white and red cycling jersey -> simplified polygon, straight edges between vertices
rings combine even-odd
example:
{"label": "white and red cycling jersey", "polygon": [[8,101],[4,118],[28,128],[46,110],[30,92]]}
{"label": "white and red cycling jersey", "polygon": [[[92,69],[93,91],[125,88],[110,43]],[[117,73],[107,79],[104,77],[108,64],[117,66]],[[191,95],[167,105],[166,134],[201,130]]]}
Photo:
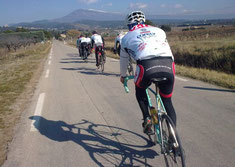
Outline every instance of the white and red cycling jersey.
{"label": "white and red cycling jersey", "polygon": [[171,57],[173,61],[175,59],[174,58],[169,45],[167,41],[165,32],[162,29],[143,24],[141,24],[134,26],[122,39],[122,44],[120,56],[120,70],[121,76],[126,76],[127,67],[129,59],[129,55],[130,56],[135,60],[141,60],[150,59],[156,57]]}
{"label": "white and red cycling jersey", "polygon": [[104,42],[102,36],[97,34],[93,34],[91,37],[92,43],[92,47],[93,45],[98,46],[103,46]]}

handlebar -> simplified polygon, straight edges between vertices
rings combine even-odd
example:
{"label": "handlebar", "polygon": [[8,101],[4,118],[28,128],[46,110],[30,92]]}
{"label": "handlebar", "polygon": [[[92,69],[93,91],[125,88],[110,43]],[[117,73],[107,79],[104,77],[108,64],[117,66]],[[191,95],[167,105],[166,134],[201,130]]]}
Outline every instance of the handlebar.
{"label": "handlebar", "polygon": [[129,89],[127,84],[128,80],[133,79],[134,79],[134,76],[127,76],[126,78],[125,76],[124,83],[124,88],[126,93],[129,93]]}

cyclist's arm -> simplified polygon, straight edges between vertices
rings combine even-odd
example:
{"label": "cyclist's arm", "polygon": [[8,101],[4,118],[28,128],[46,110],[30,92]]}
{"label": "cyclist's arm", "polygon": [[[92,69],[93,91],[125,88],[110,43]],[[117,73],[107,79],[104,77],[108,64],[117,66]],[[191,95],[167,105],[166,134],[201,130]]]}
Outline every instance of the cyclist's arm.
{"label": "cyclist's arm", "polygon": [[129,55],[125,50],[124,48],[121,48],[120,57],[120,73],[121,77],[125,77],[126,75],[128,64],[129,59]]}
{"label": "cyclist's arm", "polygon": [[105,45],[104,38],[102,36],[103,48]]}

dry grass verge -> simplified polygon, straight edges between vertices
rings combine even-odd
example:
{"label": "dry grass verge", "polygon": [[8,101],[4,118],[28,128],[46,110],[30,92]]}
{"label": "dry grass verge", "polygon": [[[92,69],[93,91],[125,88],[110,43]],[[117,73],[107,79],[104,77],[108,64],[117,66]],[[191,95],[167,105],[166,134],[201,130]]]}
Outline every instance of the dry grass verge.
{"label": "dry grass verge", "polygon": [[[6,158],[7,147],[8,143],[12,140],[14,128],[19,119],[21,114],[30,95],[30,91],[32,95],[34,86],[32,85],[33,79],[36,73],[40,74],[38,70],[40,66],[42,66],[46,59],[48,53],[50,49],[51,45],[50,43],[38,44],[27,49],[27,50],[14,53],[9,53],[5,58],[0,61],[0,166]],[[34,85],[37,83],[34,80]]]}
{"label": "dry grass verge", "polygon": [[211,70],[199,68],[187,67],[179,65],[176,65],[176,74],[199,80],[226,88],[235,89],[235,75],[231,74],[227,74],[222,72],[219,72]]}

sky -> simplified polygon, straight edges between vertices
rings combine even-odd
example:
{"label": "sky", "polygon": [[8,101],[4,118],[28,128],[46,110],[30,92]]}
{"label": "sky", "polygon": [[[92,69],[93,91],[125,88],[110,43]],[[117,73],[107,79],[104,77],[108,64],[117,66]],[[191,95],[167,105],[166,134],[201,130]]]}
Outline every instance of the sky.
{"label": "sky", "polygon": [[128,12],[135,10],[142,10],[145,14],[166,15],[206,15],[217,14],[228,15],[232,18],[235,18],[235,0],[141,0],[78,0],[0,0],[0,26],[8,24],[23,22],[30,22],[40,20],[49,19],[53,19],[65,16],[75,10],[80,9],[92,9],[105,11],[112,12],[116,12],[128,14]]}

